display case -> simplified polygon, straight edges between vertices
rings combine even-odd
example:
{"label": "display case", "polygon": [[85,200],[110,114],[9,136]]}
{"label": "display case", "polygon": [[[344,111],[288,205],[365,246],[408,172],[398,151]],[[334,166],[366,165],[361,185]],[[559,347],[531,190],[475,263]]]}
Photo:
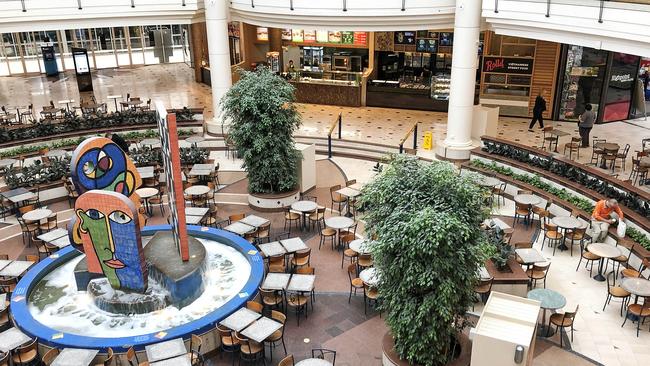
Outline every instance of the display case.
{"label": "display case", "polygon": [[451,75],[449,74],[440,73],[435,75],[431,78],[431,98],[435,100],[448,100],[450,91]]}
{"label": "display case", "polygon": [[281,74],[290,81],[303,83],[348,86],[359,87],[362,76],[362,72],[353,72],[329,70],[316,70],[312,71],[304,70],[288,73]]}
{"label": "display case", "polygon": [[281,74],[297,89],[295,91],[296,101],[300,103],[309,103],[331,105],[352,106],[356,107],[361,105],[361,89],[360,85],[362,78],[362,73],[356,72],[320,70],[316,71],[308,71],[303,70],[295,72]]}

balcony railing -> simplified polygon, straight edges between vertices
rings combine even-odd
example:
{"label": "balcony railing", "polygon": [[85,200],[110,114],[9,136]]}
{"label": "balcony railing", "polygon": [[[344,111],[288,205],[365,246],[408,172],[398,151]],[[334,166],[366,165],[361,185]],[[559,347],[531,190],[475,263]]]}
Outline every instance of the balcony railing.
{"label": "balcony railing", "polygon": [[[530,0],[520,0],[523,2],[539,3],[545,1],[546,3],[546,10],[545,17],[552,17],[552,4],[561,5],[572,5],[577,6],[581,5],[593,7],[599,7],[599,13],[597,21],[603,24],[603,14],[606,7],[606,3],[612,4],[613,3],[622,3],[641,4],[650,5],[650,0],[585,0],[579,1],[563,0],[542,0],[538,1]],[[499,13],[499,0],[494,0],[494,13]]]}
{"label": "balcony railing", "polygon": [[[407,0],[390,0],[391,3],[394,3],[394,9],[398,9],[402,11],[407,11]],[[340,9],[344,12],[348,12],[349,6],[348,8],[349,3],[354,3],[354,0],[350,1],[346,0],[339,0],[341,5],[340,4]],[[294,0],[285,0],[287,8],[291,11],[295,10],[294,4]],[[255,0],[250,0],[250,4],[251,8],[256,8]],[[284,6],[277,6],[278,8],[282,8]],[[390,6],[385,8],[391,8]]]}
{"label": "balcony railing", "polygon": [[[0,7],[4,10],[18,10],[18,3],[22,12],[28,12],[31,10],[42,10],[46,7],[43,6],[45,2],[36,0],[0,0]],[[178,4],[178,6],[184,7],[188,4],[186,0],[161,0],[159,5],[166,5],[166,6]],[[85,6],[97,6],[98,2],[90,0],[76,0],[78,10],[83,10]],[[63,8],[72,8],[72,4],[68,5],[63,5],[57,2],[57,5],[50,5],[50,9]],[[130,7],[135,8],[137,4],[137,0],[130,0]],[[147,3],[146,5],[151,5],[151,3]]]}

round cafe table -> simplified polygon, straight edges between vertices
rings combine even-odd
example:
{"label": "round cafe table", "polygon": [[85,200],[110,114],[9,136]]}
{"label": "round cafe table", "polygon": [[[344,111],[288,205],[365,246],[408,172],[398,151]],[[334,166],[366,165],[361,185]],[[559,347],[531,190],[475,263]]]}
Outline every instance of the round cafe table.
{"label": "round cafe table", "polygon": [[332,363],[326,360],[318,358],[308,358],[310,359],[305,359],[300,361],[295,364],[295,366],[332,366]]}
{"label": "round cafe table", "polygon": [[19,162],[15,159],[1,159],[0,162],[0,168],[10,167],[11,166]]}
{"label": "round cafe table", "polygon": [[344,229],[350,228],[355,223],[353,219],[345,216],[335,216],[325,219],[325,226],[337,230],[338,244],[340,247],[340,231]]}
{"label": "round cafe table", "polygon": [[194,196],[199,195],[203,195],[209,193],[210,189],[208,186],[202,185],[196,185],[188,187],[184,190],[185,194]]}
{"label": "round cafe table", "polygon": [[190,144],[195,146],[199,143],[205,141],[205,138],[202,136],[191,136],[187,138],[186,137],[185,141]]}
{"label": "round cafe table", "polygon": [[[556,216],[550,221],[555,225],[562,229],[566,232],[566,230],[573,230],[582,227],[582,222],[576,218],[571,216]],[[562,244],[558,248],[563,251],[568,249],[565,243],[566,239],[566,234],[563,236]]]}
{"label": "round cafe table", "polygon": [[374,267],[370,267],[370,268],[365,269],[359,273],[359,277],[363,282],[369,286],[374,287],[378,285],[380,277],[378,273]]}
{"label": "round cafe table", "polygon": [[139,143],[143,146],[152,146],[160,144],[160,140],[156,138],[146,138],[148,139],[144,139]]}
{"label": "round cafe table", "polygon": [[66,155],[67,153],[65,150],[57,149],[53,150],[51,150],[46,153],[45,156],[53,158],[60,158]]}
{"label": "round cafe table", "polygon": [[514,197],[514,201],[520,204],[526,205],[530,205],[532,206],[540,204],[543,200],[541,198],[531,194],[519,194],[515,196]]}
{"label": "round cafe table", "polygon": [[313,212],[317,210],[318,206],[316,202],[308,200],[303,200],[295,202],[290,206],[292,210],[302,213],[302,229],[304,230],[306,227],[306,215]]}
{"label": "round cafe table", "polygon": [[537,336],[548,337],[552,336],[554,332],[551,327],[546,325],[546,310],[554,310],[562,308],[566,305],[566,298],[558,292],[548,289],[534,289],[528,292],[527,297],[534,300],[540,301],[540,305],[543,310],[542,326],[538,328]]}
{"label": "round cafe table", "polygon": [[23,220],[28,221],[40,221],[49,217],[52,213],[52,211],[48,209],[44,209],[40,208],[42,209],[37,209],[27,212],[26,213],[22,215]]}
{"label": "round cafe table", "polygon": [[646,297],[650,297],[650,280],[645,279],[636,277],[638,278],[623,278],[620,282],[621,287],[625,290],[636,296]]}
{"label": "round cafe table", "polygon": [[[600,149],[613,151],[614,150],[618,150],[620,149],[620,145],[616,143],[599,143],[594,146],[599,148],[601,148]],[[607,169],[604,159],[601,159],[601,163],[600,167],[604,169]],[[600,155],[604,157],[604,153]]]}
{"label": "round cafe table", "polygon": [[604,263],[606,259],[614,258],[619,256],[622,254],[621,249],[617,247],[609,244],[601,243],[593,243],[587,246],[587,250],[591,253],[595,255],[600,257],[599,267],[597,275],[593,277],[596,281],[602,282],[606,280],[602,273]]}
{"label": "round cafe table", "polygon": [[366,254],[370,253],[370,249],[372,245],[372,242],[366,239],[356,239],[352,241],[351,241],[349,245],[350,249],[351,249],[359,254]]}
{"label": "round cafe table", "polygon": [[485,177],[478,179],[477,183],[481,186],[486,187],[494,187],[500,184],[500,180],[496,178],[492,177]]}
{"label": "round cafe table", "polygon": [[136,194],[142,199],[144,200],[146,212],[150,214],[152,213],[152,211],[149,205],[149,198],[153,197],[159,193],[158,189],[149,187],[143,187],[145,188],[140,188],[136,190]]}

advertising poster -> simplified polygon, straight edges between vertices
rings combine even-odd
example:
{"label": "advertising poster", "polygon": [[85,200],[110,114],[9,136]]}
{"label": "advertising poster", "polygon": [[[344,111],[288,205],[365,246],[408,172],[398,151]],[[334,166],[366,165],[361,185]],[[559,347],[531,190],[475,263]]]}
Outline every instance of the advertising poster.
{"label": "advertising poster", "polygon": [[305,44],[306,43],[315,43],[316,41],[316,32],[313,30],[304,30],[303,36]]}
{"label": "advertising poster", "polygon": [[304,42],[303,30],[301,29],[292,29],[292,41],[295,42],[300,43]]}

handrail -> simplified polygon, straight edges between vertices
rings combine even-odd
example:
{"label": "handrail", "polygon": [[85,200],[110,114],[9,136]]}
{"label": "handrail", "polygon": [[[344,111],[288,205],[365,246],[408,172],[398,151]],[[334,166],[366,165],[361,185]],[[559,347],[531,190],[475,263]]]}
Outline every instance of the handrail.
{"label": "handrail", "polygon": [[[547,8],[546,12],[545,17],[550,17],[550,12],[551,0],[547,0]],[[602,0],[601,0],[601,4],[602,2]]]}
{"label": "handrail", "polygon": [[22,10],[22,12],[26,12],[25,1],[26,0],[21,0]]}
{"label": "handrail", "polygon": [[338,124],[338,139],[342,139],[342,113],[341,111],[335,120],[334,120],[329,129],[328,134],[328,158],[332,158],[332,133],[337,124]]}
{"label": "handrail", "polygon": [[399,144],[399,152],[403,154],[403,145],[413,131],[413,150],[417,150],[417,137],[418,133],[417,130],[419,122],[415,122],[401,140]]}
{"label": "handrail", "polygon": [[81,0],[77,0],[78,4],[78,9],[80,10],[84,9],[82,7]]}
{"label": "handrail", "polygon": [[343,0],[343,9],[342,9],[345,13],[347,10],[347,1],[345,0]]}

